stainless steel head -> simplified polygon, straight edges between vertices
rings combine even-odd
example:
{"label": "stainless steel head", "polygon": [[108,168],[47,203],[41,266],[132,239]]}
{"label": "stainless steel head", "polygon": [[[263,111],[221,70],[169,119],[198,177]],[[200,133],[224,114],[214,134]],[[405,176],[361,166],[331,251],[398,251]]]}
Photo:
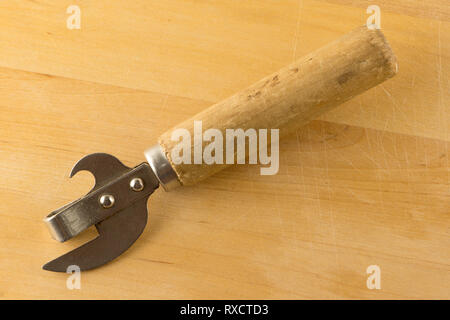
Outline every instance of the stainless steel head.
{"label": "stainless steel head", "polygon": [[116,158],[110,155],[102,153],[94,153],[83,158],[73,167],[70,177],[82,170],[87,170],[95,176],[95,186],[87,195],[49,214],[44,220],[54,238],[62,242],[69,239],[95,224],[99,234],[97,238],[74,250],[46,264],[43,268],[47,270],[65,272],[70,265],[77,265],[82,270],[92,269],[113,259],[129,248],[144,230],[147,220],[147,199],[159,185],[159,181],[148,164],[144,163],[133,168],[126,167]]}

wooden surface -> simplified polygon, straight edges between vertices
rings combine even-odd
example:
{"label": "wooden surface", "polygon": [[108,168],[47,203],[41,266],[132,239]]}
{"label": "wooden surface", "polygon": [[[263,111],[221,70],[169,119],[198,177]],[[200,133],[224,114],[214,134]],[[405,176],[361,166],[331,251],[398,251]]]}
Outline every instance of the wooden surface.
{"label": "wooden surface", "polygon": [[[0,269],[0,298],[78,298],[372,298],[450,298],[450,133],[450,3],[445,0],[423,2],[418,0],[380,1],[382,28],[399,60],[399,73],[395,78],[321,117],[280,144],[280,173],[275,176],[260,176],[258,166],[238,166],[224,171],[194,187],[181,188],[168,194],[159,189],[149,200],[150,223],[137,243],[116,261],[94,271],[82,273],[81,290],[66,289],[67,275],[41,271],[42,264],[95,236],[93,230],[63,245],[51,239],[41,219],[50,211],[86,193],[93,182],[87,172],[68,180],[69,169],[81,156],[96,151],[112,153],[131,166],[144,161],[142,152],[170,127],[313,50],[366,22],[368,1],[359,0],[299,1],[159,1],[139,0],[128,3],[105,1],[74,1],[82,10],[81,30],[66,29],[66,1],[11,1],[0,1]],[[381,270],[381,290],[368,290],[366,268],[377,264]]]}

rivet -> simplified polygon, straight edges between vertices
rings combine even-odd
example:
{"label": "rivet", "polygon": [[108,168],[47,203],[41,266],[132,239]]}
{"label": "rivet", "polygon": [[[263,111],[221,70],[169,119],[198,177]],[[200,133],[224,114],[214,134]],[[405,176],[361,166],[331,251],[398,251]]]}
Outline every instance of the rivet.
{"label": "rivet", "polygon": [[99,200],[100,204],[104,207],[102,208],[110,208],[114,206],[115,202],[115,200],[113,196],[111,195],[105,194],[101,196]]}
{"label": "rivet", "polygon": [[140,178],[133,178],[130,182],[130,188],[134,191],[138,192],[143,190],[144,188],[144,183],[142,179]]}

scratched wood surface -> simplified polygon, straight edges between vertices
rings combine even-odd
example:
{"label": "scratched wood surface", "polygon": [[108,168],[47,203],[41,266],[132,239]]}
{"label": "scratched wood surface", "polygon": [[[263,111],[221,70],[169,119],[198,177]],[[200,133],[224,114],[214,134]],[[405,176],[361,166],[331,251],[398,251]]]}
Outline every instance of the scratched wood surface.
{"label": "scratched wood surface", "polygon": [[[12,1],[0,1],[0,247],[0,299],[123,298],[274,298],[376,299],[387,298],[450,298],[450,5],[448,1],[380,0],[381,26],[398,57],[400,72],[395,78],[332,111],[280,143],[280,174],[273,176],[259,176],[259,167],[244,165],[228,169],[198,185],[170,192],[158,191],[149,200],[150,223],[134,246],[113,263],[81,275],[81,290],[66,289],[67,274],[49,273],[40,269],[44,263],[96,236],[92,229],[63,245],[51,239],[41,219],[50,211],[86,193],[94,180],[85,172],[69,180],[70,167],[83,155],[94,152],[110,152],[131,167],[145,160],[142,153],[166,129],[299,57],[366,22],[368,1],[359,0],[297,1],[159,1],[139,0],[127,3],[104,1],[74,1],[82,11],[81,30],[66,29],[68,1]],[[368,290],[366,268],[377,264],[381,270],[381,290]]]}

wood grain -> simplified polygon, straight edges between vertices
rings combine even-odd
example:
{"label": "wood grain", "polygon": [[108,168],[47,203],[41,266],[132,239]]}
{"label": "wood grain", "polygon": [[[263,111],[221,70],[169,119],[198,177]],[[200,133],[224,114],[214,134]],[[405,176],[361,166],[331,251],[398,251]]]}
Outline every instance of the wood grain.
{"label": "wood grain", "polygon": [[[428,18],[445,21],[450,21],[450,3],[446,0],[422,1],[400,0],[394,1],[384,0],[380,0],[375,3],[384,10],[382,11],[417,17]],[[375,4],[372,0],[324,0],[325,2],[339,4],[339,5],[356,6],[365,9],[369,6]]]}
{"label": "wood grain", "polygon": [[[145,161],[142,152],[169,128],[305,54],[325,44],[366,21],[364,2],[310,1],[136,1],[125,6],[115,3],[77,1],[82,10],[82,30],[66,30],[66,1],[4,1],[0,3],[0,239],[0,299],[121,298],[277,298],[450,299],[450,152],[450,24],[445,14],[421,13],[430,3],[419,1],[398,1],[382,12],[382,28],[399,59],[400,69],[397,77],[318,119],[281,144],[280,174],[260,177],[258,166],[238,166],[224,171],[197,185],[169,192],[157,191],[149,200],[150,223],[137,243],[115,262],[82,275],[82,290],[66,290],[67,275],[41,271],[42,264],[95,236],[91,230],[64,245],[51,239],[41,219],[50,211],[86,193],[94,181],[85,173],[68,180],[69,169],[84,154],[103,151],[116,155],[129,166]],[[368,290],[366,268],[370,265],[381,266],[381,290]],[[437,11],[446,13],[446,3],[432,2]]]}
{"label": "wood grain", "polygon": [[[0,66],[145,90],[207,101],[211,104],[224,99],[304,55],[332,41],[366,22],[368,16],[361,0],[356,2],[359,6],[343,5],[316,0],[250,1],[186,1],[174,0],[158,1],[138,0],[126,6],[116,2],[105,5],[105,1],[81,2],[83,19],[81,30],[69,30],[65,27],[67,2],[46,0],[31,3],[18,0],[0,2]],[[396,10],[385,11],[381,2],[382,28],[401,64],[398,80],[378,89],[376,93],[352,102],[346,109],[324,116],[324,120],[434,138],[450,140],[445,127],[450,125],[450,117],[444,106],[450,102],[450,21],[423,17],[425,2],[417,0],[395,2]],[[446,5],[433,1],[432,5],[446,13]]]}

